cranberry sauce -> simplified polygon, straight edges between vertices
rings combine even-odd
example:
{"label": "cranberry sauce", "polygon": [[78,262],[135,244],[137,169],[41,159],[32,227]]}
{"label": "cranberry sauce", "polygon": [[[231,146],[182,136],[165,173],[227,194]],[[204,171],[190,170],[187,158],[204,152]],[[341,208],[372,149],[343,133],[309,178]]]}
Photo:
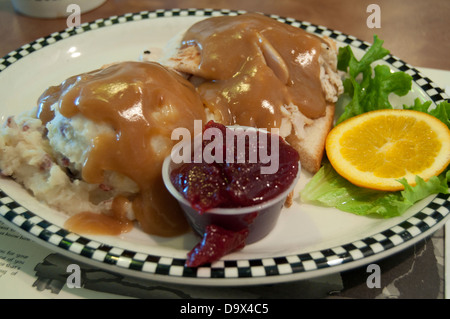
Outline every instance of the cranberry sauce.
{"label": "cranberry sauce", "polygon": [[210,225],[206,226],[202,240],[188,253],[185,265],[188,267],[197,267],[201,265],[215,261],[232,252],[240,249],[245,246],[245,241],[249,233],[248,229],[243,229],[239,231],[231,231],[216,225]]}
{"label": "cranberry sauce", "polygon": [[[234,208],[251,206],[273,198],[287,190],[297,176],[299,156],[297,152],[278,135],[247,129],[233,130],[210,120],[205,127],[203,132],[202,155],[202,160],[195,162],[193,155],[191,163],[185,163],[172,171],[170,178],[176,189],[190,202],[191,206],[201,213],[213,208]],[[205,139],[205,133],[209,128],[217,129],[213,132],[222,134],[213,134],[210,140]],[[215,161],[208,160],[208,153]],[[253,138],[248,133],[253,132]],[[234,142],[231,142],[231,136]]]}

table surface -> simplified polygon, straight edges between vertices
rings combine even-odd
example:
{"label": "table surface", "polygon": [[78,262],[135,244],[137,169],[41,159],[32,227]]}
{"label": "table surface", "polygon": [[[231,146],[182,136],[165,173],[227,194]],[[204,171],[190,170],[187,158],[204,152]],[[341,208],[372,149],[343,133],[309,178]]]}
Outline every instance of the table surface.
{"label": "table surface", "polygon": [[[450,13],[450,1],[434,0],[423,1],[417,0],[375,1],[380,6],[381,28],[369,28],[366,22],[369,15],[366,8],[374,1],[327,0],[261,0],[257,1],[235,0],[220,1],[198,0],[108,0],[105,4],[92,11],[82,14],[81,23],[116,15],[149,10],[177,8],[224,8],[234,10],[256,11],[290,17],[320,25],[352,35],[365,41],[372,42],[374,33],[385,41],[385,47],[389,48],[392,54],[414,66],[444,70],[450,70],[450,60],[448,54],[450,47],[450,33],[444,31],[448,29],[448,13]],[[324,296],[332,295],[339,298],[378,298],[382,297],[429,298],[443,298],[443,292],[443,245],[444,231],[439,233],[396,255],[381,262],[383,273],[383,287],[378,289],[368,289],[366,284],[367,274],[366,269],[362,268],[341,274],[342,289],[333,293],[324,288]],[[28,17],[17,13],[9,0],[0,0],[0,56],[4,56],[23,45],[36,39],[66,28],[66,18],[42,19]],[[273,286],[271,290],[266,290],[266,297],[274,297],[282,290]],[[259,294],[258,289],[246,288],[245,293],[253,297]],[[299,297],[309,297],[306,295],[286,294],[287,288],[284,284],[284,296],[292,298]],[[296,287],[292,286],[293,291],[299,291]],[[329,285],[330,289],[336,285]]]}
{"label": "table surface", "polygon": [[[448,15],[450,11],[450,1],[436,0],[423,1],[419,0],[379,0],[375,2],[379,5],[381,22],[380,28],[369,28],[366,23],[371,13],[367,13],[367,6],[375,1],[369,0],[280,0],[276,1],[268,0],[251,1],[247,0],[108,0],[104,5],[92,11],[82,14],[80,22],[88,22],[96,19],[133,12],[149,10],[177,8],[223,8],[237,10],[255,11],[283,16],[320,25],[352,35],[364,41],[372,42],[374,33],[385,41],[385,47],[389,48],[392,54],[417,67],[423,67],[450,70],[450,61],[448,54],[450,47],[450,34],[448,30]],[[22,45],[49,34],[66,28],[66,18],[46,19],[32,18],[17,14],[14,10],[10,0],[0,0],[0,56],[4,56]]]}

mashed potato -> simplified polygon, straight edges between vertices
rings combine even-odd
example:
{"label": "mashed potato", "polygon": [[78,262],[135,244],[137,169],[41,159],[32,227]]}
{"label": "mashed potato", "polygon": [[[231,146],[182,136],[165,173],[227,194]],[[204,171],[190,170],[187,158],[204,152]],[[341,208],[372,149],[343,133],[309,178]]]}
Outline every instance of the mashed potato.
{"label": "mashed potato", "polygon": [[91,193],[98,192],[99,185],[89,184],[77,179],[71,179],[63,167],[57,164],[57,156],[53,151],[49,141],[45,136],[46,127],[42,125],[42,121],[36,118],[36,109],[29,111],[14,117],[9,117],[0,132],[0,166],[2,175],[11,177],[31,192],[37,199],[46,203],[55,208],[66,212],[71,215],[84,211],[104,212],[111,206],[110,200],[99,201],[95,204],[90,201]]}
{"label": "mashed potato", "polygon": [[[80,221],[82,228],[70,229],[78,232],[91,231],[91,225],[113,220],[111,226],[124,225],[134,220],[147,233],[166,237],[178,235],[187,231],[188,226],[180,208],[164,186],[161,175],[162,162],[169,154],[174,142],[170,136],[176,127],[193,128],[195,119],[203,120],[205,116],[204,107],[193,86],[179,74],[157,63],[125,61],[96,70],[71,77],[57,86],[49,87],[39,99],[38,106],[23,114],[9,117],[0,132],[0,169],[3,176],[12,178],[32,193],[37,199],[70,216],[89,216]],[[129,231],[130,227],[123,227],[120,232]],[[90,219],[95,214],[95,220]]]}
{"label": "mashed potato", "polygon": [[[47,123],[46,127],[48,131],[47,136],[50,146],[59,165],[65,168],[67,173],[71,176],[82,179],[81,173],[83,165],[86,161],[94,139],[103,134],[115,134],[114,130],[110,125],[103,123],[96,123],[79,113],[71,118],[67,118],[60,114],[57,108],[53,108],[55,114],[54,119]],[[97,202],[102,198],[113,197],[119,194],[136,193],[139,191],[135,182],[128,178],[116,172],[106,172],[104,181],[97,187],[103,192],[98,192],[91,200]]]}

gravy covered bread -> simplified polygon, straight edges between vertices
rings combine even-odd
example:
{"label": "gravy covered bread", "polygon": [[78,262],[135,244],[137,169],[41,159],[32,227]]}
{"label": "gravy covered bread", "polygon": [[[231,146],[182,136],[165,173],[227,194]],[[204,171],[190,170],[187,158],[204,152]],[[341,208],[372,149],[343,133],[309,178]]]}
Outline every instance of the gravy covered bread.
{"label": "gravy covered bread", "polygon": [[196,23],[177,39],[173,39],[162,59],[162,63],[187,75],[196,87],[205,106],[209,118],[226,125],[236,124],[268,129],[277,128],[279,132],[299,153],[303,168],[313,174],[319,170],[324,150],[325,139],[333,124],[335,105],[338,97],[343,91],[342,82],[337,70],[337,49],[331,40],[313,35],[301,29],[277,21],[261,14],[250,13],[237,16],[225,16],[209,18]]}

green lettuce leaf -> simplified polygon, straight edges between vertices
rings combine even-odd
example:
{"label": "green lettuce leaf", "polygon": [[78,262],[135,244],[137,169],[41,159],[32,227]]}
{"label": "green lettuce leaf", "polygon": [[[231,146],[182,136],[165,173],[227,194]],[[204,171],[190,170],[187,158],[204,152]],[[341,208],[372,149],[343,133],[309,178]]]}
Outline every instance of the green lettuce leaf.
{"label": "green lettuce leaf", "polygon": [[339,48],[338,59],[338,69],[345,72],[348,72],[351,77],[356,78],[360,73],[364,73],[369,72],[369,76],[370,74],[371,64],[376,61],[381,59],[390,53],[387,49],[383,48],[384,41],[380,39],[375,34],[373,44],[359,61],[356,59],[350,46],[343,47]]}
{"label": "green lettuce leaf", "polygon": [[427,181],[416,176],[416,186],[411,186],[406,183],[406,180],[399,180],[405,187],[404,191],[390,192],[380,191],[358,187],[339,175],[327,161],[307,184],[300,194],[302,202],[328,207],[333,207],[343,211],[359,215],[372,216],[377,216],[383,218],[389,218],[401,215],[417,202],[433,194],[444,193],[449,193],[448,182],[450,180],[450,170],[438,176],[433,177]]}
{"label": "green lettuce leaf", "polygon": [[427,113],[434,116],[440,120],[450,128],[450,103],[446,101],[441,102],[434,108],[430,108],[432,102],[430,101],[421,102],[419,98],[416,98],[412,106],[403,105],[404,109],[414,110],[422,112]]}
{"label": "green lettuce leaf", "polygon": [[416,176],[416,186],[413,187],[408,184],[404,178],[399,181],[404,185],[405,189],[401,193],[404,199],[404,201],[412,205],[418,201],[423,199],[429,196],[429,195],[441,193],[444,194],[448,194],[449,192],[448,182],[450,181],[450,170],[447,170],[438,176],[433,176],[426,182],[418,176]]}
{"label": "green lettuce leaf", "polygon": [[348,76],[343,82],[345,94],[351,97],[351,101],[345,106],[343,114],[337,119],[337,124],[349,118],[372,110],[383,109],[391,109],[392,107],[389,101],[389,95],[393,93],[399,96],[404,96],[410,91],[412,83],[411,76],[403,72],[392,72],[387,65],[378,65],[372,68],[372,64],[387,55],[389,51],[381,46],[385,43],[376,36],[374,36],[374,43],[359,61],[355,57],[350,46],[343,47],[339,49],[338,58],[338,69],[347,72]]}

